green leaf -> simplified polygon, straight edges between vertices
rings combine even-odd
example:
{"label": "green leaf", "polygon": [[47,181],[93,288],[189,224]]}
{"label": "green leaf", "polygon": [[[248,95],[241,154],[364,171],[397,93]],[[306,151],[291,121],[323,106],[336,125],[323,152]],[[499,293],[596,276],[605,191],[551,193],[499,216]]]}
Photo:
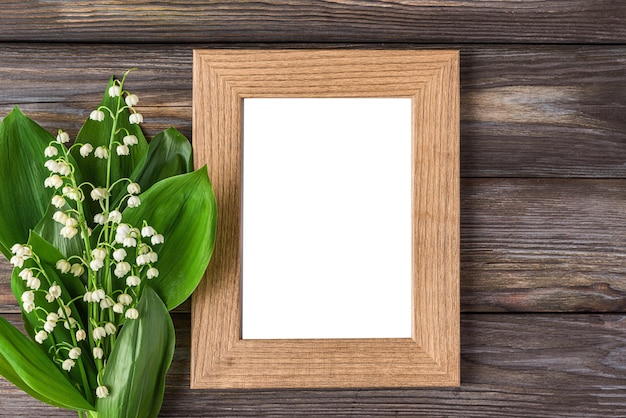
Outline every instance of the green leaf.
{"label": "green leaf", "polygon": [[[118,143],[122,143],[123,137],[130,133],[138,138],[138,144],[130,147],[130,156],[118,156],[115,151],[117,146],[113,146],[113,152],[108,156],[111,163],[110,184],[123,177],[129,178],[144,157],[147,151],[148,145],[139,125],[129,123],[128,117],[131,113],[127,110],[123,110],[119,118],[116,128],[117,133],[114,138]],[[111,132],[113,128],[113,119],[105,109],[105,119],[100,122],[88,118],[77,135],[76,142],[81,144],[90,143],[95,149],[100,146],[108,147],[111,139]],[[75,147],[72,152],[85,182],[89,182],[97,187],[105,186],[107,182],[107,160],[96,158],[93,151],[87,158],[80,156],[79,147]],[[125,105],[123,97],[109,97],[108,92],[109,87],[113,86],[115,78],[111,77],[105,91],[102,101],[98,107],[105,107],[111,110],[114,114]],[[112,192],[112,201],[116,200],[121,192],[125,190],[125,185]],[[92,214],[100,212],[97,202],[89,202]],[[87,186],[84,190],[86,197],[91,191],[91,187]]]}
{"label": "green leaf", "polygon": [[150,142],[146,157],[137,169],[132,178],[141,186],[141,190],[147,191],[154,184],[163,179],[177,175],[187,173],[193,171],[193,167],[192,148],[189,140],[173,127],[170,127],[154,137]]}
{"label": "green leaf", "polygon": [[97,411],[104,417],[129,418],[144,418],[157,417],[162,403],[165,386],[165,376],[173,358],[175,342],[174,327],[166,307],[156,293],[149,287],[145,287],[137,307],[140,316],[136,319],[126,321],[120,332],[108,361],[102,381],[109,391],[109,397],[97,400]]}
{"label": "green leaf", "polygon": [[22,113],[16,106],[10,114],[5,117],[0,124],[0,191],[0,214],[0,250],[9,259],[11,255],[9,250],[13,244],[26,242],[30,230],[41,220],[49,205],[53,192],[51,188],[44,188],[44,181],[51,173],[43,166],[47,159],[44,154],[44,150],[55,138],[49,133]]}
{"label": "green leaf", "polygon": [[0,373],[9,380],[35,398],[54,406],[83,411],[94,410],[93,406],[73,387],[66,377],[40,349],[5,319],[0,316]]}
{"label": "green leaf", "polygon": [[150,280],[149,285],[154,288],[170,310],[177,306],[189,297],[201,279],[209,262],[214,247],[217,216],[217,209],[214,194],[211,186],[206,166],[194,172],[164,179],[140,195],[141,205],[135,208],[127,208],[123,213],[123,221],[135,225],[141,225],[144,220],[164,236],[165,240],[163,244],[155,246],[159,259],[154,265],[160,272],[159,276]]}

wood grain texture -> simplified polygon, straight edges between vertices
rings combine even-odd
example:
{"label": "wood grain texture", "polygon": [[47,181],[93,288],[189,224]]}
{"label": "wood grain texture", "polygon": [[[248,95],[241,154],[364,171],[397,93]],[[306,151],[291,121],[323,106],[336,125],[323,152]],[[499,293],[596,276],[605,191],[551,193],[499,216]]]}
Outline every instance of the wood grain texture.
{"label": "wood grain texture", "polygon": [[110,0],[96,4],[82,0],[73,2],[55,1],[36,2],[36,7],[25,7],[21,2],[9,2],[3,5],[3,13],[0,17],[0,41],[65,41],[69,39],[85,42],[289,42],[432,42],[591,43],[618,43],[626,40],[626,31],[623,22],[626,17],[626,8],[622,2],[610,0],[571,0],[566,2],[555,0],[523,0],[514,2],[503,0],[440,0],[418,1],[394,0],[274,0],[262,2],[247,0],[234,2],[214,1],[188,1],[184,3],[169,1],[142,1],[130,3],[119,0]]}
{"label": "wood grain texture", "polygon": [[[461,307],[463,312],[626,312],[625,258],[623,244],[626,228],[623,218],[623,209],[625,200],[626,180],[614,179],[534,179],[479,178],[461,180]],[[17,312],[17,306],[9,288],[10,266],[3,258],[0,264],[0,311],[5,312]]]}
{"label": "wood grain texture", "polygon": [[[140,67],[127,84],[139,95],[149,137],[172,124],[191,136],[191,73],[192,49],[212,47],[351,48],[426,48],[461,49],[461,176],[461,204],[462,309],[466,311],[541,311],[547,314],[462,314],[461,389],[351,390],[189,390],[190,321],[188,313],[175,315],[178,346],[168,381],[162,417],[326,416],[601,417],[623,416],[626,409],[624,316],[612,314],[553,314],[548,312],[625,312],[622,214],[626,153],[626,3],[620,1],[498,0],[419,1],[399,0],[301,0],[181,2],[55,1],[5,2],[0,17],[0,118],[17,104],[52,132],[62,126],[74,136],[103,91],[105,79],[130,67]],[[68,413],[41,405],[0,379],[0,417],[68,417]],[[19,321],[7,284],[9,269],[6,261],[0,261],[0,311]]]}
{"label": "wood grain texture", "polygon": [[461,240],[462,302],[464,310],[477,311],[501,310],[534,312],[581,311],[622,311],[626,308],[625,259],[622,242],[626,232],[623,216],[626,182],[621,180],[547,179],[463,179],[461,191]]}
{"label": "wood grain texture", "polygon": [[[196,167],[208,165],[220,215],[216,238],[216,250],[204,280],[194,294],[193,305],[192,388],[256,388],[406,386],[450,386],[459,384],[458,333],[459,296],[459,80],[457,51],[404,51],[324,50],[292,51],[264,50],[197,50],[194,54],[194,155]],[[243,99],[251,97],[412,97],[412,141],[413,261],[412,338],[403,339],[305,340],[241,340],[241,253],[242,129]]]}
{"label": "wood grain texture", "polygon": [[[523,46],[445,45],[450,48],[461,48],[461,174],[465,177],[559,177],[626,178],[626,93],[626,46]],[[97,50],[93,45],[0,44],[0,118],[16,104],[51,132],[61,127],[74,137],[92,107],[98,103],[108,77],[132,67],[140,68],[128,78],[128,86],[140,96],[139,108],[146,118],[144,128],[150,137],[169,126],[175,126],[187,136],[191,136],[192,67],[192,45],[98,45]],[[294,44],[285,47],[314,48],[315,44]],[[398,49],[417,48],[413,45],[397,45]]]}
{"label": "wood grain texture", "polygon": [[[188,314],[178,314],[173,317],[177,333],[177,346],[173,363],[167,378],[166,392],[161,417],[216,417],[297,416],[370,417],[374,416],[473,417],[618,417],[626,407],[626,385],[623,378],[626,367],[626,318],[622,315],[540,315],[464,314],[461,321],[462,343],[461,359],[462,387],[451,389],[416,389],[270,390],[189,390],[190,319]],[[31,399],[0,378],[0,417],[38,416],[66,417],[69,413],[39,403]],[[3,315],[16,323],[20,321],[17,315]]]}

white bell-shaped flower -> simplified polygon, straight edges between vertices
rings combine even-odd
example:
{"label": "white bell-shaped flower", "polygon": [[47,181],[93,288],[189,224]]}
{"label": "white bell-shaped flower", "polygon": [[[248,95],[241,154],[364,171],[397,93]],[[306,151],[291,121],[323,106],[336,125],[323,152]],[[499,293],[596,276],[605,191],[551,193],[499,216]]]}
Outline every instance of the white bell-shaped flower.
{"label": "white bell-shaped flower", "polygon": [[79,358],[82,353],[81,349],[78,347],[74,347],[69,351],[68,356],[69,358],[74,360]]}
{"label": "white bell-shaped flower", "polygon": [[99,110],[95,110],[90,113],[89,119],[96,121],[101,122],[105,119],[105,114],[103,111]]}
{"label": "white bell-shaped flower", "polygon": [[104,398],[106,398],[109,394],[108,388],[105,386],[98,386],[96,389],[96,396],[101,399]]}
{"label": "white bell-shaped flower", "polygon": [[134,113],[129,116],[129,123],[132,124],[139,124],[144,122],[142,114],[138,113]]}
{"label": "white bell-shaped flower", "polygon": [[50,145],[44,149],[44,155],[49,158],[53,157],[58,155],[58,149],[54,146]]}
{"label": "white bell-shaped flower", "polygon": [[138,138],[134,135],[127,135],[123,137],[123,143],[129,147],[138,144]]}
{"label": "white bell-shaped flower", "polygon": [[121,92],[121,89],[119,85],[113,85],[108,89],[108,93],[109,97],[116,97],[120,96]]}
{"label": "white bell-shaped flower", "polygon": [[133,94],[129,94],[125,99],[125,103],[130,107],[136,106],[138,104],[139,100],[137,95]]}
{"label": "white bell-shaped flower", "polygon": [[93,151],[93,147],[91,144],[87,143],[86,143],[79,148],[79,152],[82,157],[86,157]]}
{"label": "white bell-shaped flower", "polygon": [[126,311],[125,316],[128,319],[137,319],[139,315],[139,314],[138,310],[134,308],[131,308]]}

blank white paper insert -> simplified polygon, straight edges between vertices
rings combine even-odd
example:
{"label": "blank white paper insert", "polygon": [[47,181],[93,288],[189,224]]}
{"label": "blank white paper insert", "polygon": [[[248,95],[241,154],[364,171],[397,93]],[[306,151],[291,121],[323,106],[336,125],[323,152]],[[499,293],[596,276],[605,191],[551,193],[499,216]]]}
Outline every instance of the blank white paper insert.
{"label": "blank white paper insert", "polygon": [[411,98],[318,98],[312,99],[246,98],[243,107],[243,193],[242,338],[247,339],[341,338],[411,338]]}

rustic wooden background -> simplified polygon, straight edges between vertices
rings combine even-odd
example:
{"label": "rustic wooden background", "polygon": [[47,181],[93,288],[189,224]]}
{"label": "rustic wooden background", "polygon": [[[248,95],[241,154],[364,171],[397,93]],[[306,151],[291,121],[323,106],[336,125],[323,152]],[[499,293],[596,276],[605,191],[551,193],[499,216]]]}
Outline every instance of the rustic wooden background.
{"label": "rustic wooden background", "polygon": [[[173,314],[179,340],[161,417],[321,416],[420,416],[593,417],[626,416],[626,217],[626,74],[626,2],[615,0],[457,0],[295,0],[186,2],[109,0],[101,3],[73,1],[2,2],[0,18],[0,118],[16,104],[51,132],[62,127],[73,136],[98,100],[109,76],[138,66],[126,85],[140,96],[148,136],[170,125],[191,135],[192,49],[217,47],[338,48],[458,48],[461,52],[461,183],[462,387],[457,389],[418,389],[193,391],[189,390],[189,306]],[[0,378],[0,416],[62,417],[75,415],[37,403]],[[18,308],[9,290],[9,264],[0,261],[0,315],[19,324]]]}

